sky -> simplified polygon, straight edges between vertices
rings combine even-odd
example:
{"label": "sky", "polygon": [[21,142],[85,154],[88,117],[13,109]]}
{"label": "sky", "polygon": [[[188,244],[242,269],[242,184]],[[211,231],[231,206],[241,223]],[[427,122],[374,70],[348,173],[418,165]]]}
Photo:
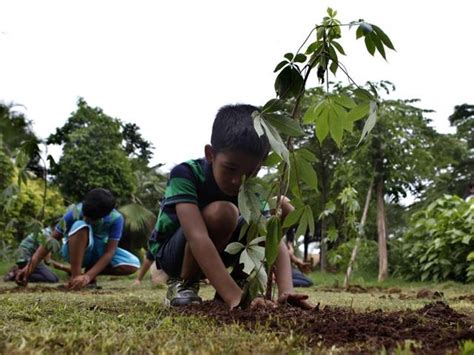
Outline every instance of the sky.
{"label": "sky", "polygon": [[[107,115],[138,124],[143,136],[155,146],[153,163],[164,163],[166,171],[182,161],[203,156],[204,145],[209,143],[213,118],[220,106],[241,102],[260,106],[275,96],[273,87],[276,76],[273,70],[286,52],[295,52],[315,25],[321,22],[328,6],[338,11],[338,18],[344,23],[360,19],[380,26],[395,44],[396,52],[388,51],[386,62],[380,55],[370,56],[361,40],[355,41],[355,29],[343,28],[342,44],[348,55],[340,59],[356,82],[389,80],[397,86],[392,98],[420,98],[418,106],[436,111],[428,114],[437,130],[444,133],[452,132],[447,119],[457,104],[474,103],[474,69],[474,48],[472,44],[474,3],[468,0],[438,1],[372,1],[364,0],[314,1],[247,0],[233,1],[187,0],[165,1],[124,1],[118,0],[44,1],[0,0],[0,100],[24,105],[21,109],[33,123],[33,128],[38,137],[45,138],[63,124],[76,108],[77,99],[82,96],[89,105],[102,108]],[[59,158],[62,148],[53,146],[48,151]],[[349,83],[341,72],[335,80]],[[309,86],[318,85],[314,79]]]}

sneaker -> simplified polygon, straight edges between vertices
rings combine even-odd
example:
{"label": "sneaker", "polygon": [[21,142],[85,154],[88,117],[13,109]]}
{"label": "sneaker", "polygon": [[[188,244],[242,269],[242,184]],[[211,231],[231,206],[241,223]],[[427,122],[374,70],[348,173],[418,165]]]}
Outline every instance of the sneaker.
{"label": "sneaker", "polygon": [[171,279],[167,281],[168,285],[168,289],[165,300],[165,304],[168,306],[180,306],[192,304],[198,304],[202,302],[202,298],[198,296],[199,288],[199,282],[185,281],[181,279]]}

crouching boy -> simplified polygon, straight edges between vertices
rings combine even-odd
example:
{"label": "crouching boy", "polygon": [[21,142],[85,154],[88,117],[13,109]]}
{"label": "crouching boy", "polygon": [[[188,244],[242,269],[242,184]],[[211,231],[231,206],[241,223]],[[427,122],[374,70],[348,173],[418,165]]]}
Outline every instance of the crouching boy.
{"label": "crouching boy", "polygon": [[[212,127],[211,144],[204,147],[205,158],[187,161],[174,167],[171,172],[155,228],[150,241],[150,247],[161,267],[170,277],[165,303],[175,306],[201,302],[199,295],[199,281],[204,274],[219,295],[231,309],[238,306],[242,297],[242,290],[226,269],[226,261],[229,255],[223,251],[229,243],[238,240],[240,228],[243,222],[239,212],[237,199],[243,176],[256,176],[270,149],[266,135],[259,137],[254,128],[252,114],[258,108],[248,105],[234,105],[220,108]],[[287,247],[281,242],[275,266],[276,282],[278,287],[280,303],[289,303],[304,308],[313,307],[306,300],[308,296],[295,294],[292,284],[291,266]],[[288,213],[291,207],[285,198],[282,214]]]}

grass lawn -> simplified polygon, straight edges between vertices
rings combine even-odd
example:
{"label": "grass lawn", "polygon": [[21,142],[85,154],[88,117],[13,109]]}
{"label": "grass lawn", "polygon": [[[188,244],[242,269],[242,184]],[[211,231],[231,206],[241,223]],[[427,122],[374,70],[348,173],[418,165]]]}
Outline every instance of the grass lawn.
{"label": "grass lawn", "polygon": [[[346,351],[344,345],[330,348],[320,347],[308,347],[306,338],[290,332],[281,333],[263,325],[257,329],[250,329],[238,324],[222,325],[206,317],[183,315],[163,305],[163,299],[166,291],[165,287],[151,288],[148,280],[138,287],[132,287],[132,278],[113,279],[103,277],[98,280],[103,289],[95,291],[64,292],[55,285],[30,285],[27,291],[18,292],[13,283],[0,282],[0,353],[126,353],[250,353],[338,353]],[[416,298],[420,290],[439,291],[436,295],[447,302],[452,309],[468,315],[472,321],[474,317],[474,302],[464,297],[474,293],[474,286],[454,283],[431,284],[427,283],[408,283],[393,279],[381,284],[373,280],[355,275],[353,282],[361,287],[346,293],[336,286],[342,284],[343,276],[317,273],[311,275],[317,285],[308,289],[298,289],[302,293],[307,293],[314,304],[352,308],[356,313],[379,309],[390,311],[418,309],[434,301],[428,298]],[[206,299],[211,299],[214,294],[212,287],[204,285],[200,294]],[[0,264],[0,270],[5,271],[7,267]],[[470,344],[464,344],[467,351]]]}

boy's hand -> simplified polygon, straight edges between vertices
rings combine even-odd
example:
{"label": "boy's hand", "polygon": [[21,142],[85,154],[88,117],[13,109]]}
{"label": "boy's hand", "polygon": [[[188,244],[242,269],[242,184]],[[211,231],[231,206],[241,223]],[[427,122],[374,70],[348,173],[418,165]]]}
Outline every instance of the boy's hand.
{"label": "boy's hand", "polygon": [[16,284],[20,286],[27,286],[28,282],[31,272],[31,266],[29,261],[25,266],[16,273],[15,280]]}
{"label": "boy's hand", "polygon": [[132,286],[137,286],[141,285],[141,280],[137,279],[135,279],[132,284]]}
{"label": "boy's hand", "polygon": [[71,279],[68,284],[67,287],[70,289],[74,290],[78,290],[89,284],[91,280],[90,276],[86,274],[82,274]]}
{"label": "boy's hand", "polygon": [[307,310],[313,309],[315,307],[307,300],[308,296],[303,294],[283,293],[283,294],[279,296],[278,301],[279,304],[287,304]]}
{"label": "boy's hand", "polygon": [[302,260],[298,260],[296,264],[296,265],[300,271],[306,274],[310,272],[311,270],[311,263],[309,262],[305,262]]}

